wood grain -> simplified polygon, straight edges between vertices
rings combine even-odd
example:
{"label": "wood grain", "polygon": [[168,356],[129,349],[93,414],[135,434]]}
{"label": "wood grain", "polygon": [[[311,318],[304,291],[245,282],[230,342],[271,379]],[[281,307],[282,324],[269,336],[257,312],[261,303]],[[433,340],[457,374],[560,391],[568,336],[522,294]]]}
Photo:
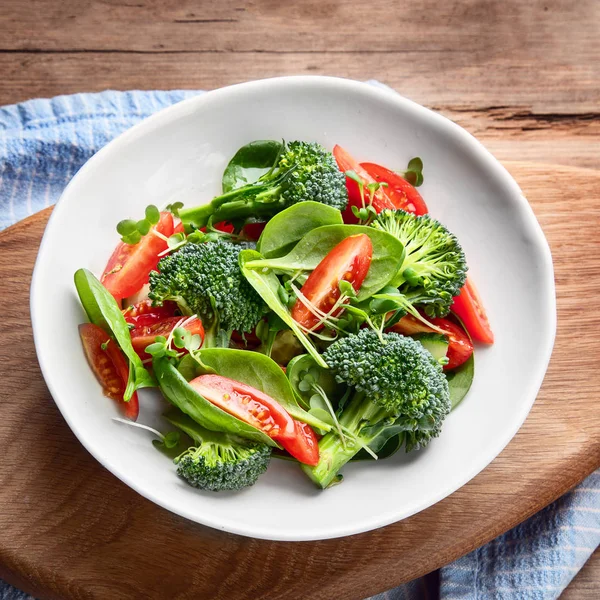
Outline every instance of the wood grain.
{"label": "wood grain", "polygon": [[[0,362],[3,396],[0,406],[0,446],[4,450],[0,473],[0,575],[41,598],[80,599],[252,599],[358,600],[428,572],[481,545],[539,510],[600,465],[600,415],[597,405],[600,314],[592,301],[600,292],[600,265],[594,247],[600,222],[600,173],[588,170],[517,163],[506,164],[530,200],[550,242],[555,262],[559,319],[556,346],[543,387],[526,423],[501,455],[477,477],[446,500],[406,520],[372,532],[341,539],[301,543],[258,541],[212,530],[169,513],[137,495],[100,466],[78,443],[58,412],[42,380],[35,358],[27,308],[30,274],[49,209],[0,234],[0,303],[5,307]],[[564,200],[575,194],[586,201],[579,203],[577,220]]]}
{"label": "wood grain", "polygon": [[80,0],[4,0],[0,8],[0,105],[33,97],[107,89],[211,89],[240,81],[289,74],[325,74],[361,79],[378,78],[408,97],[442,112],[479,137],[501,160],[528,160],[600,168],[600,43],[600,4],[595,0],[580,0],[575,11],[570,0],[497,1],[493,0],[424,0],[418,4],[388,0],[374,0],[367,5],[357,0],[305,0],[284,3],[278,0],[228,0],[192,1],[134,0],[128,2]]}

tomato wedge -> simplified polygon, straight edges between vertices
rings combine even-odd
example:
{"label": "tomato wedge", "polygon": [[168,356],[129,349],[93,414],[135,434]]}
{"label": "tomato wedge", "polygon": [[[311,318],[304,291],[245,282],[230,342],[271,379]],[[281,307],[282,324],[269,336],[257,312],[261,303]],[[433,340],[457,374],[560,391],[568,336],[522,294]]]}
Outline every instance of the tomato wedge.
{"label": "tomato wedge", "polygon": [[[355,172],[363,181],[365,202],[367,202],[369,197],[369,193],[366,186],[371,183],[375,183],[376,179],[371,176],[357,161],[342,148],[337,144],[333,149],[333,154],[340,170],[344,172],[351,170]],[[352,207],[362,208],[363,204],[359,186],[357,182],[347,177],[346,180],[346,185],[348,193],[348,205],[346,209],[342,214],[344,222],[350,224],[358,223],[359,219],[352,213]],[[387,195],[387,191],[383,188],[379,188],[375,193],[372,202],[372,206],[378,213],[385,209],[394,209],[395,205]]]}
{"label": "tomato wedge", "polygon": [[[441,318],[428,319],[433,324],[444,331],[448,338],[449,344],[447,352],[448,363],[444,366],[444,370],[451,370],[459,366],[469,359],[473,352],[473,344],[469,338],[460,326],[447,319]],[[436,331],[431,328],[411,315],[407,315],[387,330],[406,335],[412,335],[420,333],[427,333]]]}
{"label": "tomato wedge", "polygon": [[248,222],[243,226],[242,231],[242,235],[249,239],[257,242],[266,226],[266,222]]}
{"label": "tomato wedge", "polygon": [[[314,308],[310,308],[298,297],[291,311],[292,318],[303,327],[309,330],[318,330],[323,326],[321,318],[318,313],[328,314],[340,297],[339,283],[343,280],[350,282],[355,291],[359,290],[368,272],[371,262],[373,251],[372,242],[366,234],[357,234],[344,239],[327,254],[310,275],[302,287],[301,292],[304,297]],[[337,316],[343,309],[342,305],[330,316]]]}
{"label": "tomato wedge", "polygon": [[177,304],[171,301],[166,301],[160,306],[153,306],[151,300],[147,299],[127,308],[122,311],[125,318],[126,322],[135,326],[151,325],[160,321],[168,317],[174,317],[178,309]]}
{"label": "tomato wedge", "polygon": [[[130,332],[132,345],[137,354],[144,360],[152,357],[145,352],[145,348],[154,342],[157,336],[161,336],[168,337],[172,330],[182,321],[182,317],[178,316],[170,316],[151,323],[137,323],[135,327]],[[186,323],[184,328],[194,334],[198,334],[204,342],[204,330],[202,322],[199,318],[195,317]],[[139,319],[150,316],[151,315],[142,315]]]}
{"label": "tomato wedge", "polygon": [[385,192],[396,208],[419,215],[427,214],[428,210],[425,202],[416,188],[398,174],[382,166],[372,163],[365,162],[360,165],[374,180],[388,184],[385,190]]}
{"label": "tomato wedge", "polygon": [[490,326],[488,318],[476,288],[472,280],[468,276],[466,283],[461,290],[459,296],[455,297],[451,308],[462,321],[473,340],[487,344],[494,344],[494,336]]}
{"label": "tomato wedge", "polygon": [[116,401],[124,415],[132,420],[136,420],[139,413],[139,403],[136,391],[127,403],[122,399],[127,385],[129,370],[125,357],[116,343],[102,328],[94,324],[87,323],[78,326],[86,357],[97,379],[102,386],[104,395]]}
{"label": "tomato wedge", "polygon": [[142,238],[138,244],[132,245],[121,242],[117,247],[110,258],[101,278],[102,283],[118,302],[132,295],[148,282],[150,272],[156,268],[160,258],[158,254],[167,249],[167,242],[159,236],[152,234],[153,230],[167,237],[172,236],[174,227],[172,214],[168,212],[161,212],[158,224],[154,226],[149,233]]}
{"label": "tomato wedge", "polygon": [[200,376],[190,381],[190,385],[207,400],[233,416],[259,429],[277,442],[291,455],[302,463],[315,466],[318,462],[319,457],[318,446],[315,434],[309,426],[294,420],[284,408],[275,400],[261,391],[243,383],[222,376],[209,374]]}

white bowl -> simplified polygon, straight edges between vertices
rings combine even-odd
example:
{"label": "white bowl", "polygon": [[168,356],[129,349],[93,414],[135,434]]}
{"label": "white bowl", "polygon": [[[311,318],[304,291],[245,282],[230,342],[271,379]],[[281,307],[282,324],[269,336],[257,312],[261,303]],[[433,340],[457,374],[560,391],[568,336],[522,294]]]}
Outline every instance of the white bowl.
{"label": "white bowl", "polygon": [[[31,294],[31,311],[37,354],[47,384],[64,418],[84,446],[109,470],[142,495],[165,508],[200,523],[239,534],[275,540],[311,540],[350,535],[384,526],[423,510],[457,490],[489,464],[514,436],[531,408],[547,368],[555,333],[555,301],[552,263],[548,245],[528,203],[510,175],[470,134],[445,118],[390,91],[353,81],[320,77],[289,77],[246,83],[206,93],[161,111],[114,140],[87,162],[66,188],[47,226],[35,268]],[[111,421],[118,413],[114,403],[103,396],[82,352],[77,325],[86,320],[73,286],[73,272],[85,266],[99,275],[118,240],[115,227],[119,220],[140,215],[149,202],[161,206],[178,199],[189,205],[205,202],[220,191],[220,179],[227,161],[240,146],[254,139],[314,140],[331,149],[337,142],[357,158],[401,169],[412,156],[423,157],[426,180],[421,190],[431,213],[459,237],[496,334],[493,347],[476,347],[476,376],[470,393],[445,422],[441,436],[425,450],[407,455],[402,452],[387,460],[346,465],[344,484],[318,492],[293,463],[273,459],[269,470],[254,487],[235,494],[201,493],[180,481],[170,460],[151,447],[149,434]],[[160,415],[165,407],[159,393],[143,391],[139,422],[168,430]]]}

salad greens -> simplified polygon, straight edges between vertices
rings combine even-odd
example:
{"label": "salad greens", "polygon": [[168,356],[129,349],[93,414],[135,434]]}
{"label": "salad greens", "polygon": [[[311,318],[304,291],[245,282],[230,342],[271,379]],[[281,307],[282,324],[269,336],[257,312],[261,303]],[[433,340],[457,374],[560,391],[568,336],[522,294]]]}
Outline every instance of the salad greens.
{"label": "salad greens", "polygon": [[[440,432],[446,415],[468,394],[474,375],[473,338],[489,343],[494,339],[471,281],[466,285],[466,260],[458,240],[444,225],[427,215],[427,206],[415,187],[423,183],[421,158],[411,159],[405,172],[397,173],[372,163],[359,163],[337,145],[331,153],[316,142],[256,140],[237,150],[222,175],[222,193],[209,203],[189,208],[175,202],[162,212],[151,204],[142,220],[121,220],[116,228],[122,239],[100,280],[85,268],[75,272],[75,286],[90,323],[79,328],[86,355],[106,394],[123,406],[135,402],[135,409],[123,411],[131,419],[137,418],[137,389],[157,386],[170,407],[164,418],[178,430],[164,434],[143,424],[133,424],[155,433],[155,447],[174,458],[178,475],[192,486],[211,491],[237,490],[253,485],[267,468],[271,454],[299,462],[307,476],[321,489],[340,482],[342,466],[350,460],[383,459],[404,448],[407,452],[427,446]],[[465,323],[449,313],[455,306]]]}

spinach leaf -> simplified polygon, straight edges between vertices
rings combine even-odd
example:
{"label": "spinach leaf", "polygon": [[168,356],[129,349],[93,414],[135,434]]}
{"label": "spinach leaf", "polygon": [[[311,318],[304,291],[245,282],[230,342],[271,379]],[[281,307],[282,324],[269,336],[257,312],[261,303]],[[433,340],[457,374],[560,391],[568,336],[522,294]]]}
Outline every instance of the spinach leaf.
{"label": "spinach leaf", "polygon": [[160,388],[167,400],[202,426],[213,431],[220,431],[238,435],[245,438],[273,446],[278,446],[271,438],[256,428],[236,418],[208,401],[193,389],[179,371],[165,357],[153,358],[153,368]]}
{"label": "spinach leaf", "polygon": [[223,193],[227,193],[233,190],[255,182],[261,177],[270,171],[277,162],[283,147],[281,142],[273,140],[256,140],[240,148],[230,161],[225,170],[222,179],[222,185]]}
{"label": "spinach leaf", "polygon": [[386,285],[397,273],[404,258],[404,248],[401,242],[389,233],[369,227],[357,225],[329,225],[316,228],[308,232],[288,254],[282,257],[272,259],[258,258],[246,261],[245,268],[248,272],[259,270],[269,269],[273,272],[293,274],[299,271],[312,271],[331,250],[344,239],[352,235],[365,234],[369,236],[373,245],[373,256],[368,273],[357,295],[359,302],[370,297]]}
{"label": "spinach leaf", "polygon": [[135,390],[146,387],[155,387],[156,383],[144,366],[141,359],[134,350],[132,344],[128,326],[116,301],[95,276],[88,269],[79,269],[74,276],[75,285],[81,302],[90,322],[99,326],[107,332],[116,342],[129,360],[129,367],[130,371],[129,380],[124,396],[125,401],[129,400]]}
{"label": "spinach leaf", "polygon": [[287,324],[311,356],[314,358],[318,365],[324,368],[329,368],[324,360],[310,340],[299,327],[290,314],[287,308],[280,299],[279,290],[282,287],[277,277],[272,271],[266,272],[262,270],[251,270],[246,267],[249,261],[257,262],[263,258],[261,254],[253,250],[242,250],[239,255],[240,266],[244,275],[248,281],[261,297],[271,310]]}
{"label": "spinach leaf", "polygon": [[318,227],[328,225],[339,225],[344,224],[339,210],[319,202],[307,201],[293,205],[274,216],[267,224],[257,244],[257,250],[266,258],[277,258],[285,255],[310,231]]}
{"label": "spinach leaf", "polygon": [[219,375],[247,384],[263,392],[281,404],[292,417],[324,431],[329,431],[330,427],[319,419],[314,417],[299,406],[291,386],[285,374],[279,365],[266,355],[252,351],[223,348],[208,348],[197,352],[201,362]]}
{"label": "spinach leaf", "polygon": [[448,383],[452,408],[453,410],[461,402],[468,392],[472,384],[474,376],[474,354],[472,354],[468,360],[457,368],[445,373]]}

